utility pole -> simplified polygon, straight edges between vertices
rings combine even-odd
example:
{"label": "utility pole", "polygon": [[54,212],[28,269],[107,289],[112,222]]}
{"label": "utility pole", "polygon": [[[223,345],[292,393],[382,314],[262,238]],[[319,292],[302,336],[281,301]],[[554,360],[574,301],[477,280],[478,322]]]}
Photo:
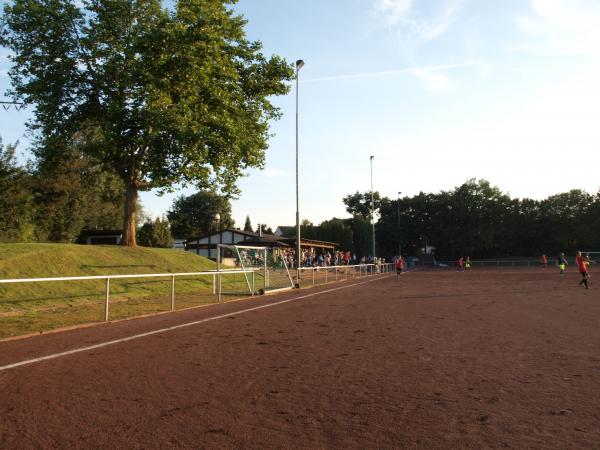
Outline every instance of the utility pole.
{"label": "utility pole", "polygon": [[374,156],[370,156],[371,179],[371,203],[372,215],[371,219],[372,225],[372,240],[373,260],[375,260],[376,254],[376,249],[375,245],[376,240],[375,236],[375,232],[374,209],[374,201],[373,178],[373,162]]}

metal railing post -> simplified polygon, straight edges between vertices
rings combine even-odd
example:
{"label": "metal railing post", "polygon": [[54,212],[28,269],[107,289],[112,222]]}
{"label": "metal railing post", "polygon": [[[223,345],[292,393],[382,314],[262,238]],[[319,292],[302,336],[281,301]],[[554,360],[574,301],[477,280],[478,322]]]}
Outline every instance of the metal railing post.
{"label": "metal railing post", "polygon": [[335,274],[336,282],[338,282],[338,269],[336,265],[335,270]]}
{"label": "metal railing post", "polygon": [[171,311],[174,311],[175,305],[175,275],[172,276],[171,293]]}
{"label": "metal railing post", "polygon": [[254,296],[255,292],[255,273],[253,269],[252,274],[252,296]]}
{"label": "metal railing post", "polygon": [[312,284],[314,288],[315,285],[315,270],[313,267],[312,272]]}
{"label": "metal railing post", "polygon": [[222,286],[222,274],[220,271],[218,274],[218,300],[219,304],[221,302]]}
{"label": "metal railing post", "polygon": [[328,268],[329,267],[325,266],[325,283],[329,282],[328,281]]}
{"label": "metal railing post", "polygon": [[109,321],[109,302],[110,282],[110,277],[106,277],[105,292],[105,321]]}
{"label": "metal railing post", "polygon": [[268,275],[267,270],[266,253],[265,253],[263,269],[264,273],[263,280],[263,287],[265,293],[267,290],[268,283],[267,278]]}

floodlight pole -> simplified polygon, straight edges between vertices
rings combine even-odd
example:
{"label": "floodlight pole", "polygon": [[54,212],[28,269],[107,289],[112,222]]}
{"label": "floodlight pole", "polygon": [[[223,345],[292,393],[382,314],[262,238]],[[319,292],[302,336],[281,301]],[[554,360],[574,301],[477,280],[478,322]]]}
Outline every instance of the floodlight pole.
{"label": "floodlight pole", "polygon": [[373,179],[373,162],[374,156],[370,156],[371,181],[371,203],[372,215],[371,219],[372,225],[372,236],[373,262],[375,262],[376,255],[375,240],[375,232],[374,209],[374,202]]}
{"label": "floodlight pole", "polygon": [[299,71],[304,65],[304,60],[297,60],[296,63],[296,128],[295,142],[296,170],[296,255],[297,283],[299,288],[300,283],[301,269],[300,271],[302,257],[301,256],[301,236],[300,223],[299,200],[299,166],[298,123],[299,113],[298,115],[299,92]]}
{"label": "floodlight pole", "polygon": [[21,111],[25,106],[25,104],[20,102],[19,102],[0,101],[0,104],[5,111],[7,111],[12,107],[14,107],[17,112]]}
{"label": "floodlight pole", "polygon": [[401,243],[400,236],[401,232],[400,221],[400,199],[401,193],[399,190],[398,194],[397,207],[397,211],[398,231],[398,255],[401,256]]}
{"label": "floodlight pole", "polygon": [[[217,229],[219,233],[219,244],[222,244],[222,240],[221,221],[221,215],[218,213],[216,213],[214,217],[214,219],[217,223]],[[219,254],[219,248],[217,245],[217,258]],[[209,250],[209,257],[210,255],[210,248]]]}

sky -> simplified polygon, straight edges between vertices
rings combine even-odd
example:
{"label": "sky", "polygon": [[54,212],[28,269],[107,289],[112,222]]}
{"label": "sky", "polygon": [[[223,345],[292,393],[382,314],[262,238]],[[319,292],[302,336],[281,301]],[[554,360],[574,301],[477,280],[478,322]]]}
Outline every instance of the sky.
{"label": "sky", "polygon": [[[306,62],[299,74],[300,217],[316,223],[334,217],[348,217],[342,199],[345,195],[371,189],[370,155],[373,155],[373,189],[390,198],[451,189],[470,178],[484,178],[514,197],[539,199],[575,188],[597,193],[600,187],[595,171],[600,163],[600,0],[285,0],[240,0],[234,9],[248,20],[246,31],[249,39],[262,41],[265,55],[277,54],[291,61],[302,59]],[[248,214],[254,226],[261,222],[273,227],[295,224],[295,84],[287,96],[272,99],[284,116],[272,126],[264,171],[252,170],[238,182],[242,194],[232,202],[233,217],[240,227]],[[22,158],[27,158],[26,123],[28,112],[1,111],[0,134],[5,144],[19,141]],[[161,216],[170,208],[175,197],[195,192],[189,188],[159,197],[152,192],[142,194],[144,209],[151,216]],[[0,91],[8,87],[6,50],[0,48]]]}

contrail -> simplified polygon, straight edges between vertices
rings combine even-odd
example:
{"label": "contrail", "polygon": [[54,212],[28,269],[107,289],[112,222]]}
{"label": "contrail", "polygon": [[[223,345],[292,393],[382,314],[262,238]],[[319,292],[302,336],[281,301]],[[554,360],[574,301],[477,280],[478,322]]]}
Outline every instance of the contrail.
{"label": "contrail", "polygon": [[300,80],[301,83],[310,83],[326,81],[330,81],[362,78],[383,76],[407,73],[412,73],[436,71],[449,70],[467,67],[481,66],[484,63],[476,62],[472,62],[470,63],[440,65],[417,67],[402,69],[378,72],[358,74],[333,76],[306,80]]}

